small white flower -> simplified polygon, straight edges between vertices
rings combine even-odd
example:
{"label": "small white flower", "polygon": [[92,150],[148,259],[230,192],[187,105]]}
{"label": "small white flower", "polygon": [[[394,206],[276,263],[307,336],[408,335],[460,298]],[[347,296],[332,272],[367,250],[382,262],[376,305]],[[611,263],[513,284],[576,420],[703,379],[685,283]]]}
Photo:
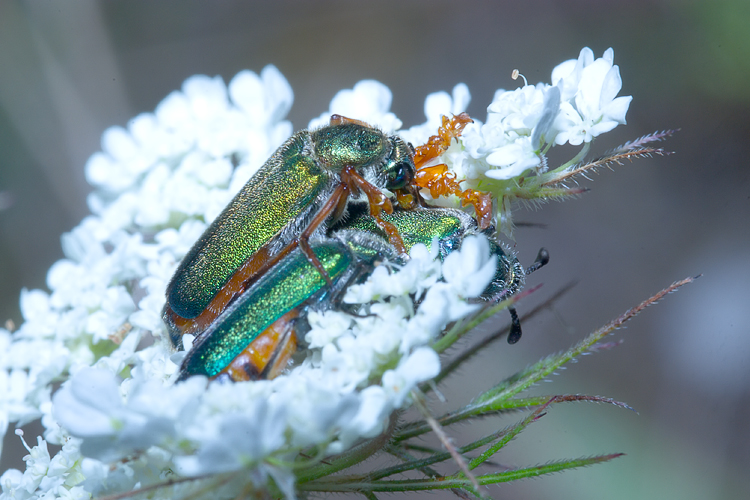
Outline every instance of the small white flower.
{"label": "small white flower", "polygon": [[553,125],[556,118],[560,114],[561,94],[560,90],[557,86],[547,87],[545,93],[542,114],[533,130],[531,140],[531,144],[541,150],[544,144],[548,143],[552,144],[554,141],[554,136],[550,137]]}
{"label": "small white flower", "polygon": [[79,371],[55,394],[53,401],[55,418],[73,434],[84,439],[81,449],[85,455],[108,461],[124,456],[137,449],[144,449],[174,435],[173,420],[183,409],[200,385],[200,379],[183,384],[171,390],[155,380],[131,384],[128,402],[123,404],[119,394],[118,381],[110,372],[99,369],[87,368]]}
{"label": "small white flower", "polygon": [[260,398],[241,413],[230,413],[223,416],[219,425],[215,436],[204,441],[195,456],[179,457],[175,460],[180,473],[189,476],[232,471],[253,464],[275,451],[284,443],[285,417],[283,408],[273,407]]}
{"label": "small white flower", "polygon": [[471,95],[467,85],[463,83],[459,83],[453,89],[451,95],[441,91],[429,94],[425,100],[424,113],[428,120],[429,125],[436,129],[441,125],[441,117],[444,116],[458,115],[466,110],[471,100]]}
{"label": "small white flower", "polygon": [[29,497],[28,493],[23,490],[19,491],[23,477],[23,472],[16,469],[7,469],[0,477],[0,486],[2,493],[0,497],[4,499],[15,499],[22,500]]}
{"label": "small white flower", "polygon": [[433,251],[428,251],[426,245],[418,244],[410,250],[410,260],[396,272],[392,272],[387,265],[382,265],[376,268],[365,283],[351,286],[347,289],[343,301],[347,303],[366,303],[390,296],[401,296],[411,294],[421,295],[423,289],[427,288],[436,282],[439,276],[440,264],[435,260],[437,256],[437,244],[432,245]]}
{"label": "small white flower", "polygon": [[404,404],[406,398],[411,390],[419,383],[434,377],[440,372],[440,363],[438,355],[432,349],[424,347],[416,350],[410,355],[402,360],[399,365],[395,370],[389,370],[383,374],[383,386],[386,393],[390,393],[394,403],[394,407],[399,408]]}
{"label": "small white flower", "polygon": [[545,84],[525,86],[512,91],[498,90],[488,109],[487,121],[483,124],[476,120],[465,128],[459,142],[452,145],[441,157],[460,181],[464,181],[467,187],[477,188],[478,183],[488,179],[505,180],[520,176],[530,169],[538,169],[541,165],[540,152],[545,142],[550,142],[555,138],[550,132],[552,124],[559,111],[559,91]]}
{"label": "small white flower", "polygon": [[86,491],[83,487],[77,486],[70,488],[65,487],[64,485],[60,485],[55,493],[57,498],[64,500],[86,500],[91,498],[92,496],[90,492]]}
{"label": "small white flower", "polygon": [[360,120],[372,126],[377,127],[387,133],[391,133],[400,128],[402,123],[390,110],[392,95],[390,89],[381,83],[374,80],[364,80],[357,83],[353,88],[339,91],[331,102],[329,110],[310,122],[308,128],[312,129],[327,125],[332,114],[338,114],[348,118]]}
{"label": "small white flower", "polygon": [[346,314],[336,311],[328,311],[321,313],[312,310],[308,315],[308,322],[312,329],[306,334],[305,339],[310,348],[319,348],[324,346],[330,344],[346,332],[350,328],[352,321],[352,317]]}
{"label": "small white flower", "polygon": [[17,435],[21,438],[24,446],[30,453],[22,458],[26,464],[26,470],[19,486],[24,489],[29,493],[33,493],[41,483],[47,474],[51,458],[47,447],[47,443],[41,437],[37,437],[37,446],[30,448],[24,439],[22,431],[17,431]]}
{"label": "small white flower", "polygon": [[462,297],[469,298],[478,297],[486,288],[496,271],[497,265],[497,258],[490,254],[490,248],[487,239],[484,235],[466,237],[463,241],[460,250],[453,252],[446,257],[443,266],[443,275],[446,281],[454,287]]}
{"label": "small white flower", "polygon": [[371,349],[358,349],[354,347],[364,347],[365,342],[356,342],[352,336],[345,336],[339,339],[338,345],[329,344],[323,347],[320,354],[320,368],[324,377],[329,380],[330,387],[340,388],[344,392],[351,392],[368,379],[375,363],[375,358]]}
{"label": "small white flower", "polygon": [[[578,58],[565,61],[557,65],[553,70],[551,74],[551,83],[561,89],[561,101],[568,101],[574,98],[577,93],[583,69],[594,61],[595,57],[593,51],[588,47],[584,47],[580,52]],[[613,64],[613,50],[609,49],[604,53],[603,58]]]}
{"label": "small white flower", "polygon": [[40,417],[41,413],[35,405],[37,399],[42,399],[40,394],[35,397],[35,393],[42,392],[41,388],[37,388],[35,379],[25,369],[15,369],[11,370],[1,369],[0,374],[0,434],[4,437],[6,431],[10,422],[17,422],[26,423]]}
{"label": "small white flower", "polygon": [[359,393],[360,405],[356,414],[347,422],[347,426],[341,429],[337,440],[328,445],[327,452],[333,454],[344,452],[360,438],[372,438],[382,433],[385,429],[388,417],[393,409],[393,402],[384,389],[378,385],[374,385],[365,388]]}
{"label": "small white flower", "polygon": [[623,86],[618,65],[613,65],[614,53],[610,47],[601,58],[593,60],[593,53],[586,47],[576,61],[567,61],[553,70],[553,84],[557,84],[561,89],[562,97],[561,112],[553,125],[559,131],[554,142],[561,144],[568,142],[572,145],[579,145],[584,142],[590,142],[594,137],[614,129],[617,125],[626,123],[625,116],[633,96],[616,97]]}
{"label": "small white flower", "polygon": [[98,342],[107,339],[109,335],[115,332],[126,321],[128,316],[135,310],[135,305],[131,296],[123,286],[108,287],[100,297],[101,301],[99,308],[90,315],[86,323],[86,331],[91,334],[94,342]]}
{"label": "small white flower", "polygon": [[537,154],[529,136],[517,138],[514,142],[498,148],[493,151],[486,159],[487,163],[500,168],[485,171],[486,176],[492,179],[505,180],[520,176],[526,171],[539,165],[542,162]]}
{"label": "small white flower", "polygon": [[229,94],[234,104],[247,116],[263,118],[262,126],[270,125],[274,126],[279,122],[283,121],[291,108],[293,100],[293,90],[285,78],[275,66],[269,64],[261,72],[260,76],[250,71],[242,71],[233,78],[229,85]]}
{"label": "small white flower", "polygon": [[58,479],[62,481],[62,485],[67,489],[75,486],[82,482],[85,478],[81,470],[80,463],[82,457],[79,450],[79,441],[75,439],[69,439],[64,443],[62,448],[51,460],[48,467],[47,475],[47,479]]}
{"label": "small white flower", "polygon": [[488,116],[487,125],[497,128],[501,127],[506,134],[513,132],[519,135],[529,135],[538,122],[544,110],[544,96],[547,86],[543,84],[534,86],[528,85],[512,91],[498,91],[488,109]]}
{"label": "small white flower", "polygon": [[47,337],[53,334],[57,316],[50,308],[50,298],[48,294],[41,290],[30,290],[24,289],[21,291],[20,304],[21,313],[28,326],[23,331],[23,336]]}

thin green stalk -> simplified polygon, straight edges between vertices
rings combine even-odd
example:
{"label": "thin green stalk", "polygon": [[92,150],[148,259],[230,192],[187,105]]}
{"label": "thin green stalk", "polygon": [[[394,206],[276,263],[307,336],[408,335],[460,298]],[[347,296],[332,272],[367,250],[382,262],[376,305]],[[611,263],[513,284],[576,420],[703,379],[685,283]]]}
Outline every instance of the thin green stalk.
{"label": "thin green stalk", "polygon": [[586,142],[579,153],[573,158],[567,162],[560,166],[547,173],[556,173],[564,170],[568,168],[581,162],[586,155],[589,151],[591,146],[591,142]]}
{"label": "thin green stalk", "polygon": [[593,346],[609,334],[620,328],[623,324],[637,315],[647,307],[657,302],[666,295],[691,282],[695,279],[691,277],[676,282],[652,296],[635,307],[630,309],[609,323],[598,329],[577,344],[561,354],[548,357],[535,364],[531,371],[509,385],[501,384],[499,391],[487,391],[487,396],[478,400],[480,402],[495,398],[500,399],[507,399],[530,387],[553,373],[563,365],[589,350]]}
{"label": "thin green stalk", "polygon": [[[620,327],[627,321],[639,314],[645,308],[657,302],[666,295],[691,282],[695,278],[687,278],[674,283],[592,333],[580,342],[563,353],[545,358],[515,375],[486,392],[466,407],[438,419],[442,426],[456,422],[485,411],[494,411],[498,409],[510,409],[516,404],[511,398],[553,373],[566,363],[592,348],[596,344],[605,337]],[[413,426],[404,427],[394,435],[394,439],[398,441],[410,438],[421,434],[429,430],[422,422]],[[500,406],[490,406],[496,404]]]}
{"label": "thin green stalk", "polygon": [[[462,351],[458,356],[445,366],[435,378],[433,383],[438,384],[450,375],[464,363],[479,352],[482,348],[486,347],[492,342],[505,336],[509,330],[510,325],[501,329],[476,343],[472,346]],[[571,282],[559,290],[548,299],[520,317],[521,323],[527,321],[535,316],[543,310],[549,307],[576,285],[575,282]],[[427,393],[426,387],[422,390]]]}
{"label": "thin green stalk", "polygon": [[[459,488],[463,489],[472,488],[469,479],[457,477],[444,477],[435,479],[399,480],[380,481],[338,484],[313,482],[300,485],[299,490],[304,491],[333,492],[394,492],[417,491]],[[622,453],[615,453],[606,455],[553,462],[547,464],[521,469],[516,469],[493,474],[483,475],[476,478],[480,485],[487,485],[559,472],[564,470],[592,465],[605,462],[623,455]]]}
{"label": "thin green stalk", "polygon": [[[420,470],[436,463],[442,462],[451,458],[450,452],[433,452],[433,455],[422,459],[418,459],[405,452],[402,445],[388,445],[385,451],[406,461],[402,464],[364,474],[344,476],[336,476],[337,482],[354,482],[375,481],[392,475],[406,472],[412,470]],[[478,440],[472,442],[462,447],[458,448],[459,453],[464,454],[491,443],[505,436],[515,428],[518,424],[513,426],[499,430]],[[433,470],[429,469],[429,475],[435,478],[436,474],[432,474]],[[325,477],[318,482],[326,482]]]}
{"label": "thin green stalk", "polygon": [[550,400],[544,405],[538,408],[524,419],[513,427],[499,440],[486,450],[479,456],[471,460],[469,464],[469,469],[474,469],[488,460],[498,451],[501,449],[529,425],[541,417],[546,409],[552,401]]}
{"label": "thin green stalk", "polygon": [[327,476],[350,467],[368,459],[387,444],[391,439],[396,427],[398,413],[394,413],[391,417],[388,429],[382,434],[355,447],[325,463],[322,463],[297,473],[297,483],[301,484],[312,481],[319,478]]}

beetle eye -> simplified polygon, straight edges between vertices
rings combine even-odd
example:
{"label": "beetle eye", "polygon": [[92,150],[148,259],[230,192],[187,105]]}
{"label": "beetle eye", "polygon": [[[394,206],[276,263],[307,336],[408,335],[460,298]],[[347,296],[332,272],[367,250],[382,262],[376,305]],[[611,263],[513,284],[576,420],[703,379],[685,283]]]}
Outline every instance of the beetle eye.
{"label": "beetle eye", "polygon": [[398,162],[393,168],[390,173],[390,177],[387,188],[397,190],[402,189],[408,185],[412,181],[413,175],[413,167],[407,162]]}

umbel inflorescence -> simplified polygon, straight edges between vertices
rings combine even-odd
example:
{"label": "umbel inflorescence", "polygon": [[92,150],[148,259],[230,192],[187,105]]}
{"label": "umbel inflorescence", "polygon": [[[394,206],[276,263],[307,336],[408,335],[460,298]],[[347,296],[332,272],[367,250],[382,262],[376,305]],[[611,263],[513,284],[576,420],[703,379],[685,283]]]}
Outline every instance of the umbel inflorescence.
{"label": "umbel inflorescence", "polygon": [[[485,235],[472,236],[441,261],[437,249],[416,244],[405,261],[377,266],[365,282],[349,287],[342,298],[347,307],[307,311],[304,349],[289,368],[275,379],[232,384],[211,383],[200,375],[175,385],[179,365],[191,345],[191,336],[183,338],[186,351],[171,351],[161,315],[167,283],[184,254],[234,195],[293,130],[285,117],[293,101],[292,89],[276,68],[268,65],[259,75],[243,70],[226,85],[220,77],[193,76],[160,103],[154,112],[137,115],[125,128],[113,127],[104,132],[101,151],[88,160],[85,175],[94,188],[87,201],[92,213],[61,240],[66,258],[55,263],[47,274],[48,289],[21,292],[22,325],[14,332],[0,328],[0,423],[21,425],[40,418],[46,430],[26,457],[26,471],[7,470],[0,480],[3,500],[101,497],[129,492],[159,498],[231,498],[265,489],[275,496],[293,497],[298,491],[399,491],[450,487],[481,494],[478,486],[604,461],[615,455],[547,463],[540,467],[483,475],[471,472],[557,401],[607,399],[578,396],[523,398],[519,394],[619,326],[617,320],[567,352],[548,358],[479,395],[470,406],[438,419],[444,425],[517,408],[536,408],[518,423],[466,446],[414,457],[407,453],[409,439],[440,428],[425,408],[424,392],[451,373],[466,356],[446,365],[438,356],[483,318],[512,304],[515,299],[500,295],[489,312],[477,301],[498,269]],[[665,153],[650,146],[670,133],[653,134],[625,145],[592,162],[583,162],[594,138],[624,123],[631,96],[618,96],[622,82],[610,48],[598,60],[587,47],[578,56],[555,67],[549,82],[496,92],[484,122],[474,119],[440,158],[458,184],[492,195],[492,215],[502,233],[512,234],[514,201],[562,198],[582,191],[565,183],[581,173],[628,158]],[[441,117],[462,114],[471,99],[467,85],[429,95],[425,102],[426,123],[405,129],[390,109],[391,91],[376,81],[364,81],[337,94],[326,111],[310,122],[310,129],[326,124],[333,113],[355,118],[419,146],[441,126]],[[363,476],[331,475],[384,449],[401,459],[400,465]],[[552,146],[577,146],[573,159],[555,168],[548,165],[546,154]],[[430,464],[456,459],[456,475],[435,482]],[[424,418],[397,426],[399,411],[416,402]],[[455,197],[436,197],[422,191],[429,204],[458,208],[462,203]],[[390,475],[413,470],[421,471],[420,480],[392,481]],[[47,442],[63,447],[52,457]]]}

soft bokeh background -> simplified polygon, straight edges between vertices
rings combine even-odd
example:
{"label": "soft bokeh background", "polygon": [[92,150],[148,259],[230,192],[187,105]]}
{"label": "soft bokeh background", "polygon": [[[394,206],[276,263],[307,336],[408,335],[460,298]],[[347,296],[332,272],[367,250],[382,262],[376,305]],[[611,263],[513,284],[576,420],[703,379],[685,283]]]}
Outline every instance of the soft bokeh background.
{"label": "soft bokeh background", "polygon": [[[522,261],[529,264],[542,244],[551,251],[552,262],[530,280],[545,287],[518,306],[522,313],[574,279],[579,284],[552,309],[524,323],[524,339],[514,347],[498,342],[445,391],[455,404],[545,354],[563,348],[678,278],[703,273],[702,278],[637,318],[615,336],[626,341],[616,349],[585,358],[537,389],[541,393],[575,392],[611,396],[632,404],[640,414],[603,406],[581,404],[556,407],[497,457],[504,465],[530,465],[554,459],[611,452],[628,453],[613,463],[492,489],[495,498],[628,499],[750,498],[750,362],[750,259],[750,185],[747,166],[750,151],[750,4],[745,0],[712,2],[655,0],[603,1],[450,2],[446,1],[207,2],[118,0],[107,2],[0,2],[0,319],[19,323],[18,296],[20,288],[44,288],[46,269],[62,255],[58,238],[87,214],[83,163],[98,148],[102,130],[149,110],[192,74],[222,75],[226,81],[243,68],[259,71],[268,63],[276,64],[294,88],[295,102],[290,118],[297,129],[325,110],[335,92],[366,78],[378,79],[394,91],[392,110],[409,126],[423,121],[422,104],[426,94],[466,82],[474,96],[469,111],[482,120],[495,88],[515,88],[509,72],[516,67],[532,82],[548,81],[552,67],[590,45],[598,57],[611,45],[624,81],[623,95],[634,95],[627,124],[594,144],[596,153],[664,127],[683,129],[665,145],[677,154],[619,166],[614,173],[605,170],[585,184],[593,190],[579,199],[518,212],[518,219],[547,226],[518,229],[516,248]],[[10,431],[1,468],[20,467],[21,443]],[[450,430],[460,441],[513,419]]]}

